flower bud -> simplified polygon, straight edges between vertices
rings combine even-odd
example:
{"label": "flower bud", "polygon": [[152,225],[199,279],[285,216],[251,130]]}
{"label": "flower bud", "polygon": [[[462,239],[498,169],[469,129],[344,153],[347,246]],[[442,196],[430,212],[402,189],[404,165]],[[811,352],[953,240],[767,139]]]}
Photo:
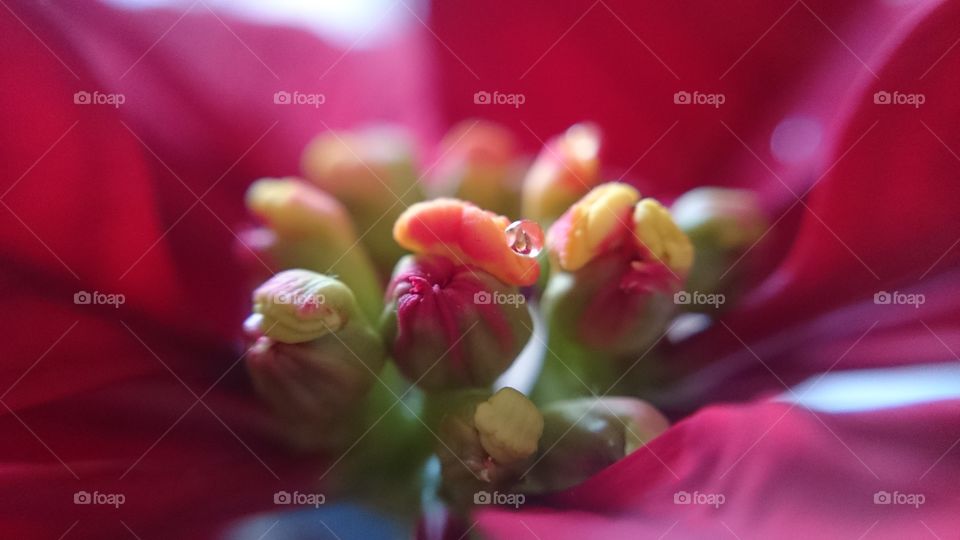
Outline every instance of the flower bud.
{"label": "flower bud", "polygon": [[635,451],[666,430],[669,426],[667,419],[651,405],[638,399],[623,397],[604,397],[567,400],[551,403],[543,408],[544,428],[536,463],[526,477],[529,490],[539,493],[560,491],[577,484]]}
{"label": "flower bud", "polygon": [[464,394],[441,419],[438,434],[440,440],[437,449],[441,464],[444,493],[457,504],[470,504],[476,491],[511,488],[531,464],[544,428],[544,419],[537,407],[521,393],[506,386],[490,396],[489,392],[475,391]]}
{"label": "flower bud", "polygon": [[362,232],[361,242],[368,248],[377,266],[386,274],[403,252],[391,239],[391,225],[407,206],[422,199],[418,178],[412,137],[399,128],[384,125],[353,132],[328,132],[315,137],[304,150],[302,164],[305,177],[344,204]]}
{"label": "flower bud", "polygon": [[[674,202],[671,211],[680,227],[690,238],[696,248],[697,258],[688,278],[686,289],[706,294],[736,295],[741,285],[741,278],[750,271],[749,262],[739,263],[745,251],[752,248],[768,229],[769,223],[756,196],[748,190],[704,187],[689,191]],[[694,309],[714,310],[709,306],[691,304],[685,307]],[[735,263],[738,263],[733,273],[728,272]]]}
{"label": "flower bud", "polygon": [[423,388],[432,391],[444,389],[488,386],[510,366],[529,338],[532,331],[532,321],[523,297],[515,287],[505,284],[483,270],[460,265],[442,256],[407,256],[399,262],[387,292],[387,305],[381,331],[401,372]]}
{"label": "flower bud", "polygon": [[385,361],[385,352],[379,336],[359,314],[353,295],[345,285],[332,278],[303,270],[290,270],[273,277],[254,293],[254,312],[245,324],[245,331],[257,341],[247,354],[247,366],[257,392],[282,424],[282,433],[293,446],[302,450],[335,450],[351,443],[356,434],[359,416],[363,414],[363,402]]}
{"label": "flower bud", "polygon": [[246,330],[286,343],[300,343],[317,339],[330,332],[336,332],[343,328],[351,317],[358,317],[356,303],[353,294],[345,284],[333,278],[305,270],[294,269],[279,273],[255,290],[253,294],[253,313],[244,325]]}
{"label": "flower bud", "polygon": [[693,259],[692,245],[683,232],[677,227],[664,207],[652,199],[642,199],[635,189],[624,184],[608,183],[597,187],[570,208],[548,231],[547,244],[553,259],[561,271],[552,275],[541,302],[552,334],[592,352],[600,352],[612,356],[631,356],[641,352],[658,338],[676,310],[672,297],[685,278]]}
{"label": "flower bud", "polygon": [[508,285],[531,285],[538,280],[540,268],[536,257],[540,249],[539,243],[524,233],[522,245],[518,245],[510,220],[458,199],[436,199],[412,205],[400,216],[394,226],[393,234],[398,244],[418,254],[441,255],[459,264],[481,269]]}
{"label": "flower bud", "polygon": [[345,210],[336,199],[304,182],[294,178],[262,179],[253,183],[247,191],[247,206],[253,214],[263,221],[270,234],[258,233],[259,242],[249,247],[267,255],[280,269],[303,268],[318,272],[339,276],[356,296],[364,315],[371,321],[376,321],[382,308],[381,289],[373,265],[364,250],[357,245],[358,240],[351,222]]}
{"label": "flower bud", "polygon": [[522,168],[517,155],[515,138],[509,130],[495,123],[477,120],[465,120],[452,128],[443,139],[438,152],[440,156],[433,175],[440,194],[472,202],[478,206],[502,215],[515,216],[520,214],[520,191],[522,179]]}
{"label": "flower bud", "polygon": [[599,130],[595,125],[588,123],[580,123],[572,126],[563,134],[548,141],[527,174],[522,186],[522,216],[544,223],[550,223],[559,217],[564,211],[600,181],[599,166],[600,135]]}

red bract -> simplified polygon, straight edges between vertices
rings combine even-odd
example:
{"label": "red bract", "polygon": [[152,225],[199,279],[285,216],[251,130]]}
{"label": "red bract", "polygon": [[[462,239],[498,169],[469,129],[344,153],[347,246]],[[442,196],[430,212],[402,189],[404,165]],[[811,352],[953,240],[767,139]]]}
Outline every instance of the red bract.
{"label": "red bract", "polygon": [[[958,172],[960,56],[955,46],[959,4],[812,0],[729,2],[578,2],[435,3],[431,35],[406,34],[385,48],[357,53],[331,48],[302,32],[252,26],[195,6],[184,16],[175,11],[124,12],[85,2],[82,6],[10,3],[0,13],[1,108],[7,129],[0,131],[0,254],[5,298],[0,433],[5,441],[0,472],[0,527],[9,537],[108,536],[205,536],[242,513],[271,506],[272,492],[309,482],[318,476],[313,462],[293,457],[277,445],[240,369],[237,336],[249,296],[233,246],[246,186],[256,177],[295,174],[303,144],[318,131],[378,119],[404,124],[429,139],[436,92],[449,121],[479,114],[508,123],[531,151],[579,119],[594,120],[605,133],[604,158],[649,195],[667,200],[697,185],[731,185],[755,188],[777,224],[746,257],[765,253],[751,297],[711,328],[670,351],[678,364],[713,366],[680,393],[676,412],[686,414],[709,402],[766,396],[819,371],[953,360],[958,343]],[[957,530],[955,504],[957,401],[855,414],[814,413],[779,403],[713,407],[697,412],[639,451],[580,486],[512,513],[481,513],[478,529],[496,538],[531,532],[543,538],[732,534],[739,536],[947,537]],[[321,74],[328,103],[321,109],[275,106],[276,91],[315,88]],[[471,103],[478,88],[528,94],[520,107]],[[126,494],[120,508],[71,504],[78,491]],[[120,108],[73,104],[77,91],[125,94]],[[875,304],[874,294],[896,291],[926,295],[922,307]],[[725,94],[722,107],[673,104],[678,91]],[[923,93],[921,107],[873,102],[875,92]],[[83,292],[125,295],[122,307],[77,303],[73,295]],[[920,506],[873,504],[877,492],[925,495]],[[698,495],[727,497],[719,506],[683,504],[683,494]],[[432,61],[439,62],[440,84],[431,81]]]}
{"label": "red bract", "polygon": [[[0,9],[0,65],[6,75],[0,93],[5,128],[0,135],[0,241],[2,286],[8,306],[0,316],[5,332],[2,348],[0,430],[4,443],[0,458],[0,531],[10,538],[119,537],[133,533],[141,537],[206,537],[245,512],[272,507],[274,492],[313,483],[322,471],[318,458],[294,457],[278,444],[244,374],[238,337],[250,296],[233,247],[238,224],[244,218],[243,193],[252,179],[269,174],[295,173],[304,143],[325,123],[335,128],[389,115],[424,134],[431,113],[417,109],[425,90],[417,69],[396,59],[420,58],[418,36],[407,33],[386,49],[340,58],[343,52],[305,33],[250,25],[195,5],[189,14],[173,11],[122,12],[91,2],[74,5],[13,2]],[[275,91],[314,88],[318,75],[332,65],[323,85],[330,104],[322,110],[274,106]],[[121,107],[74,102],[76,91],[125,94]],[[122,506],[73,504],[75,493],[125,494]],[[101,300],[121,294],[124,303],[100,304]]]}

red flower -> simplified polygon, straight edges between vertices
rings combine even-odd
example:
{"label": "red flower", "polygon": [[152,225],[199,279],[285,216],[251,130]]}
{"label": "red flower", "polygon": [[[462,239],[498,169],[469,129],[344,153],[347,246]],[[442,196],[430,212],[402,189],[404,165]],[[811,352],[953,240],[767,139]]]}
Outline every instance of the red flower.
{"label": "red flower", "polygon": [[[185,16],[175,11],[125,12],[86,2],[81,7],[10,2],[0,13],[5,130],[0,133],[0,242],[5,299],[1,405],[0,528],[9,537],[106,536],[206,536],[242,512],[270,506],[272,492],[311,482],[324,467],[281,449],[240,368],[239,329],[249,297],[235,245],[245,188],[253,178],[296,173],[300,150],[315,132],[375,119],[401,123],[430,139],[432,93],[442,88],[441,111],[449,122],[480,114],[508,123],[531,151],[575,120],[592,119],[605,133],[602,162],[615,166],[647,196],[668,200],[699,184],[755,188],[776,222],[748,254],[754,287],[741,306],[670,352],[685,369],[709,366],[673,393],[676,415],[694,412],[652,443],[579,486],[514,512],[481,512],[477,529],[491,536],[587,537],[700,536],[717,532],[739,536],[947,536],[956,530],[957,400],[842,415],[765,400],[813,374],[856,368],[955,361],[960,320],[954,299],[960,282],[958,151],[960,55],[955,47],[960,5],[954,2],[828,2],[669,3],[601,1],[559,6],[554,2],[435,3],[433,34],[404,33],[386,48],[346,54],[302,33],[257,27],[216,14],[195,3]],[[323,109],[273,106],[276,91],[320,88],[328,95]],[[478,87],[526,93],[522,105],[473,104]],[[125,495],[118,507],[82,504],[85,494]],[[893,291],[926,299],[920,308],[885,301]],[[689,104],[683,92],[700,92],[720,106]],[[439,63],[439,85],[429,79],[428,46]],[[756,403],[699,408],[712,402],[755,399]]]}

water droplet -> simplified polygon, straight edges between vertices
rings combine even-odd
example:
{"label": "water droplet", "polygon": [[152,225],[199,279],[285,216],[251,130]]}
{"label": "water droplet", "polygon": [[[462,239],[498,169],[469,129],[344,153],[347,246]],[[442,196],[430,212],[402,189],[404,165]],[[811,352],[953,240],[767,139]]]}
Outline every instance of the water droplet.
{"label": "water droplet", "polygon": [[539,255],[543,248],[544,242],[544,234],[539,224],[534,221],[525,219],[512,222],[505,230],[507,244],[514,252],[520,255],[531,258],[535,258]]}

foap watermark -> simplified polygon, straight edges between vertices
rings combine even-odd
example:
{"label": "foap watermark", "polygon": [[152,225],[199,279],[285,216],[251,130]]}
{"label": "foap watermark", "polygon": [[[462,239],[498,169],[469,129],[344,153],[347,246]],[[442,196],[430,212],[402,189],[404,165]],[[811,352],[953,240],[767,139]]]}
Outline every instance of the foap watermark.
{"label": "foap watermark", "polygon": [[104,293],[97,291],[92,292],[84,291],[79,291],[74,294],[73,298],[75,305],[111,305],[118,309],[125,302],[125,295],[118,293]]}
{"label": "foap watermark", "polygon": [[898,91],[889,92],[881,90],[874,93],[873,99],[874,104],[881,105],[909,105],[918,108],[925,103],[926,99],[925,94],[919,93],[902,93]]}
{"label": "foap watermark", "polygon": [[473,300],[474,304],[481,305],[511,305],[518,308],[525,303],[525,297],[519,293],[514,293],[510,294],[498,292],[479,291],[474,294]]}
{"label": "foap watermark", "polygon": [[326,500],[325,495],[321,493],[302,493],[298,491],[290,492],[281,490],[274,493],[273,499],[275,505],[288,505],[311,506],[317,508],[321,505],[325,504]]}
{"label": "foap watermark", "polygon": [[921,305],[925,303],[925,295],[920,293],[913,293],[909,294],[896,291],[890,292],[884,291],[880,291],[874,294],[874,303],[878,305],[912,305],[918,309]]}
{"label": "foap watermark", "polygon": [[711,305],[716,309],[725,303],[725,295],[721,293],[705,293],[698,291],[679,291],[674,294],[674,303],[678,305]]}
{"label": "foap watermark", "polygon": [[117,508],[125,503],[126,499],[125,495],[121,493],[102,493],[98,491],[90,492],[80,490],[74,493],[73,498],[74,504],[79,505],[96,505],[113,506]]}
{"label": "foap watermark", "polygon": [[498,91],[490,92],[481,90],[474,93],[473,98],[474,104],[481,105],[487,105],[491,104],[498,105],[511,105],[518,108],[525,103],[526,99],[525,95],[521,93],[503,93]]}
{"label": "foap watermark", "polygon": [[880,490],[873,494],[873,501],[875,505],[902,505],[913,506],[916,508],[925,503],[925,495],[917,493],[902,493],[898,491],[890,492]]}
{"label": "foap watermark", "polygon": [[479,491],[474,493],[474,504],[479,505],[491,505],[512,506],[518,508],[525,503],[525,495],[518,493],[502,493],[495,491],[492,493],[485,491]]}
{"label": "foap watermark", "polygon": [[278,292],[270,295],[269,299],[270,303],[274,304],[304,306],[319,306],[325,304],[325,295],[321,294],[306,294],[295,292]]}
{"label": "foap watermark", "polygon": [[717,108],[726,102],[725,94],[720,93],[704,93],[697,91],[691,92],[680,90],[673,94],[673,103],[679,105],[709,105]]}
{"label": "foap watermark", "polygon": [[683,505],[706,505],[718,508],[726,502],[726,498],[724,494],[718,493],[702,493],[696,490],[692,493],[685,491],[679,491],[674,494],[674,504]]}
{"label": "foap watermark", "polygon": [[83,90],[79,90],[73,96],[73,103],[79,105],[108,105],[116,108],[125,103],[126,99],[124,94],[120,93],[105,93],[97,91],[90,92]]}
{"label": "foap watermark", "polygon": [[273,98],[273,103],[279,105],[303,105],[312,106],[317,109],[326,102],[325,94],[319,93],[306,93],[298,91],[289,92],[281,90],[274,93]]}

